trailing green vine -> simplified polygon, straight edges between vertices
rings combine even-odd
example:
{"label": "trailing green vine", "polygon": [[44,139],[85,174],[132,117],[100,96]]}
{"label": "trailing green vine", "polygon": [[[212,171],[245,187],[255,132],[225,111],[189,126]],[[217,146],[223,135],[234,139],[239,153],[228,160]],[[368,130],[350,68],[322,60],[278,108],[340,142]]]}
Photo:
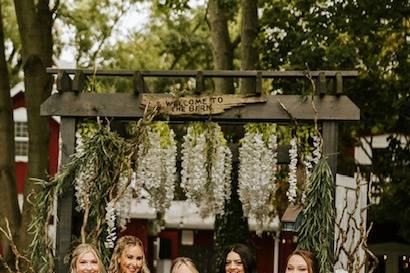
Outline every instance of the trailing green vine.
{"label": "trailing green vine", "polygon": [[334,188],[332,172],[327,162],[326,158],[322,158],[314,168],[310,177],[306,195],[306,206],[302,212],[303,217],[301,220],[301,224],[298,230],[298,241],[297,248],[307,250],[315,253],[319,263],[320,273],[324,273],[333,272],[333,243],[334,237],[335,215],[333,204],[333,192]]}

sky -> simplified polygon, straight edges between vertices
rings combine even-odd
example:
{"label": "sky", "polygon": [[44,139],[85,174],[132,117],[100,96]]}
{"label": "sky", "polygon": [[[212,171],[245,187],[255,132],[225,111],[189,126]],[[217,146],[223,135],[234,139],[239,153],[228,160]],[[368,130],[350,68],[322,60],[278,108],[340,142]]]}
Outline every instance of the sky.
{"label": "sky", "polygon": [[[132,6],[122,17],[119,21],[114,29],[111,37],[108,42],[110,43],[114,43],[119,40],[127,39],[130,33],[142,31],[149,20],[150,19],[151,1],[142,1],[144,2],[139,2]],[[66,46],[62,49],[62,53],[59,58],[60,62],[67,63],[73,62],[75,53],[74,47]],[[62,38],[61,36],[62,41],[68,43],[69,41],[74,39],[74,30],[66,29],[61,32]],[[190,0],[188,4],[192,7],[200,6],[201,5],[205,5],[206,0]],[[57,27],[62,27],[61,23],[56,22]]]}
{"label": "sky", "polygon": [[[145,24],[149,21],[150,13],[150,9],[151,3],[145,1],[141,3],[137,3],[130,8],[121,18],[114,29],[111,37],[108,41],[112,43],[117,40],[121,40],[126,39],[129,33],[137,32],[143,29]],[[67,63],[73,62],[75,53],[75,50],[72,46],[66,45],[63,49],[59,58],[60,62]],[[61,40],[67,44],[70,40],[74,40],[74,30],[66,27],[62,26],[61,22],[56,21],[55,26],[65,30],[60,32]]]}

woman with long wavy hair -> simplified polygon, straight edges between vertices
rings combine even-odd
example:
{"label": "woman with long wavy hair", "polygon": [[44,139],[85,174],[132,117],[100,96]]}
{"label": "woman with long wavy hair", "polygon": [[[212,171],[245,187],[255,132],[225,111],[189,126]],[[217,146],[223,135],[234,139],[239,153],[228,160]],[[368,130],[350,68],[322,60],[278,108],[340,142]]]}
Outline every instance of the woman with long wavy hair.
{"label": "woman with long wavy hair", "polygon": [[146,260],[144,252],[144,248],[141,240],[135,236],[131,236],[127,235],[120,238],[116,243],[110,262],[108,273],[150,273],[146,263]]}

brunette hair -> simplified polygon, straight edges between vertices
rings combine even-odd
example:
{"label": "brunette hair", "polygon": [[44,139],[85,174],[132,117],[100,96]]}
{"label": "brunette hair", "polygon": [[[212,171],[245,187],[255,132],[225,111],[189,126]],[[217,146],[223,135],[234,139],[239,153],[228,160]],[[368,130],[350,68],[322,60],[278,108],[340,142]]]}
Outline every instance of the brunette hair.
{"label": "brunette hair", "polygon": [[114,248],[113,253],[110,260],[110,264],[108,269],[108,273],[121,273],[119,263],[118,261],[126,247],[133,246],[138,246],[140,247],[143,254],[143,263],[141,271],[138,273],[150,273],[149,269],[148,269],[144,252],[144,249],[142,241],[138,238],[134,236],[127,235],[122,237],[116,242],[116,246]]}
{"label": "brunette hair", "polygon": [[297,255],[303,258],[305,261],[307,265],[308,271],[308,273],[318,273],[318,264],[316,256],[311,252],[306,250],[300,250],[300,249],[292,252],[288,257],[286,261],[286,266],[288,263],[289,259],[293,256]]}
{"label": "brunette hair", "polygon": [[237,253],[240,257],[244,267],[244,272],[247,273],[256,273],[256,259],[253,253],[248,246],[239,243],[230,246],[226,248],[223,254],[223,258],[220,261],[219,269],[219,273],[226,273],[226,268],[225,270],[226,263],[226,259],[229,253],[233,252]]}
{"label": "brunette hair", "polygon": [[100,256],[95,246],[85,243],[81,243],[83,244],[80,244],[73,250],[72,255],[70,266],[70,273],[77,273],[76,264],[79,258],[83,255],[88,252],[91,252],[96,258],[98,262],[99,271],[100,273],[104,273],[106,272]]}
{"label": "brunette hair", "polygon": [[187,257],[178,257],[172,261],[171,270],[170,268],[170,273],[177,273],[181,267],[181,266],[185,265],[190,271],[192,273],[199,273],[195,265],[191,259]]}

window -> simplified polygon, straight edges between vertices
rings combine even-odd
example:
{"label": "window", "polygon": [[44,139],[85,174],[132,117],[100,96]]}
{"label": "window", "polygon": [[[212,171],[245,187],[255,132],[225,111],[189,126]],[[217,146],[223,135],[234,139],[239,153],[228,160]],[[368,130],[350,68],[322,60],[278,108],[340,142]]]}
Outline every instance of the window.
{"label": "window", "polygon": [[21,137],[28,138],[28,135],[27,122],[15,122],[15,137],[17,138]]}
{"label": "window", "polygon": [[15,155],[18,156],[27,156],[28,154],[28,141],[17,141],[16,139],[15,144]]}
{"label": "window", "polygon": [[14,130],[15,134],[15,152],[16,158],[18,161],[25,160],[21,157],[27,157],[28,155],[28,135],[27,122],[15,122],[15,126]]}

